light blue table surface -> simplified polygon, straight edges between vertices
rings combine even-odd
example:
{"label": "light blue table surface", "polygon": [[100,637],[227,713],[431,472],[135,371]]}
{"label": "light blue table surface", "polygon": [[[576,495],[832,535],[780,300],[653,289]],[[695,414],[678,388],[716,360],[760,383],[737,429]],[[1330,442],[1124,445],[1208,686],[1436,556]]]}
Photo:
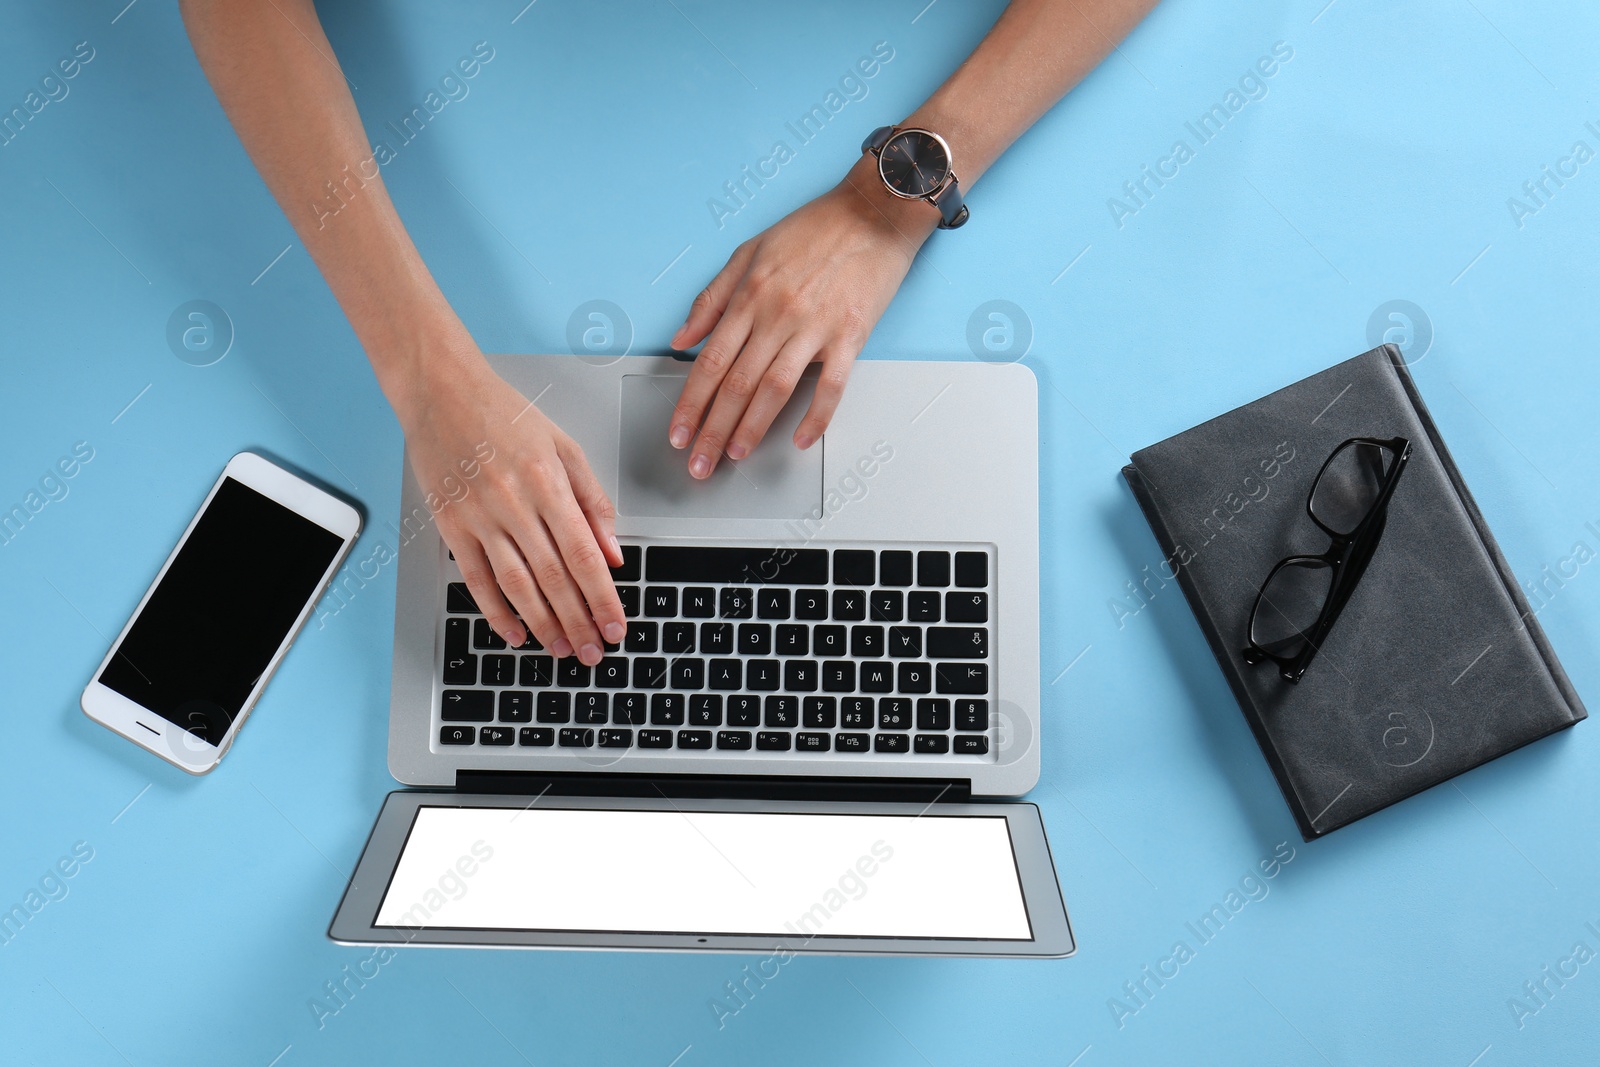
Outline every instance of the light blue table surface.
{"label": "light blue table surface", "polygon": [[[191,780],[82,717],[77,695],[226,458],[254,446],[296,462],[363,501],[371,517],[356,558],[395,536],[402,438],[346,321],[230,130],[169,3],[9,4],[0,16],[0,112],[10,112],[82,41],[94,57],[0,148],[0,311],[4,315],[0,506],[46,501],[0,549],[0,906],[23,902],[64,855],[93,853],[0,950],[0,1062],[45,1064],[308,1063],[757,1064],[1562,1064],[1595,1062],[1600,965],[1573,960],[1576,945],[1600,952],[1600,734],[1584,724],[1306,846],[1175,586],[1120,623],[1111,605],[1158,551],[1117,471],[1130,452],[1358,352],[1391,327],[1510,562],[1522,579],[1567,572],[1539,616],[1581,695],[1600,697],[1600,567],[1574,561],[1575,542],[1600,549],[1596,442],[1600,108],[1593,5],[1478,0],[1167,3],[975,188],[969,227],[933,237],[867,348],[867,357],[969,360],[968,317],[995,298],[1021,308],[1041,401],[1043,778],[1031,797],[1043,810],[1081,951],[1063,962],[797,958],[720,1024],[711,1003],[759,957],[408,950],[380,967],[323,934],[384,794],[394,568],[296,644],[233,752],[211,777]],[[599,298],[625,309],[636,353],[661,351],[691,299],[737,244],[836,181],[869,128],[906,115],[978,40],[1000,3],[727,5],[691,0],[328,5],[328,27],[372,137],[399,147],[381,171],[429,266],[486,351],[564,351],[573,310]],[[708,202],[758,161],[880,41],[894,56],[778,174],[720,221]],[[169,315],[197,298],[223,308],[235,334],[225,358],[203,368],[178,359],[166,340]],[[390,131],[480,41],[494,56],[408,145]],[[1294,858],[1206,944],[1187,929],[1283,843]],[[1293,56],[1242,89],[1221,133],[1202,145],[1188,128],[1278,46]],[[1195,956],[1139,1002],[1124,992],[1182,939]],[[1134,202],[1122,190],[1183,139],[1193,156]],[[94,457],[47,499],[39,480],[81,441]],[[371,975],[340,1004],[322,998],[348,967]]]}

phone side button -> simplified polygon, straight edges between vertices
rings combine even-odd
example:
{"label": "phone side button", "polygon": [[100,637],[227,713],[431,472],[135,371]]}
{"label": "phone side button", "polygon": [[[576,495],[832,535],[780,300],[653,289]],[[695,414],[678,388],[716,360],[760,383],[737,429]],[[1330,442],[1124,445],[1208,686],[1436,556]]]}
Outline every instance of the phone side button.
{"label": "phone side button", "polygon": [[440,744],[445,745],[471,745],[475,743],[476,737],[476,729],[469,726],[444,726],[440,732]]}

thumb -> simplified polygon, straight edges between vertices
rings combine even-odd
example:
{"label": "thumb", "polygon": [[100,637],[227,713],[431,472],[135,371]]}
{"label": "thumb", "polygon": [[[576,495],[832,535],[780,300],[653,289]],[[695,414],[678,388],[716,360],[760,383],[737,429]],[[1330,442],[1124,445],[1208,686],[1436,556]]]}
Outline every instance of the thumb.
{"label": "thumb", "polygon": [[737,285],[754,255],[756,242],[752,240],[740,245],[723,268],[695,298],[686,321],[675,333],[669,346],[682,352],[703,340],[721,318]]}

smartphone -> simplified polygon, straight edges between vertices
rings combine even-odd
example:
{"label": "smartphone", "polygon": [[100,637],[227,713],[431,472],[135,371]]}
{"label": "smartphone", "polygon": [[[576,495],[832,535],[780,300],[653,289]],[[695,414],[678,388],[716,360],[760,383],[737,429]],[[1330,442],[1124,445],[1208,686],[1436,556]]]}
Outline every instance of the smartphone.
{"label": "smartphone", "polygon": [[208,774],[231,746],[251,708],[358,536],[362,521],[355,507],[254,453],[241,452],[230,460],[83,693],[80,704],[87,716],[191,774]]}

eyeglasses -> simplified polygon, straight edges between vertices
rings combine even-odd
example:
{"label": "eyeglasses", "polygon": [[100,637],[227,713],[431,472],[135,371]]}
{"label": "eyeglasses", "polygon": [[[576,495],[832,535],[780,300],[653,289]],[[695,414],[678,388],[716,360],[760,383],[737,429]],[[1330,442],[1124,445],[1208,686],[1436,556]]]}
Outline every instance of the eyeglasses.
{"label": "eyeglasses", "polygon": [[1351,438],[1333,450],[1316,477],[1307,500],[1307,514],[1333,541],[1322,555],[1294,555],[1277,562],[1261,586],[1250,617],[1245,661],[1253,666],[1271,659],[1287,682],[1298,683],[1343,609],[1380,541],[1387,518],[1387,505],[1412,451],[1409,439]]}

